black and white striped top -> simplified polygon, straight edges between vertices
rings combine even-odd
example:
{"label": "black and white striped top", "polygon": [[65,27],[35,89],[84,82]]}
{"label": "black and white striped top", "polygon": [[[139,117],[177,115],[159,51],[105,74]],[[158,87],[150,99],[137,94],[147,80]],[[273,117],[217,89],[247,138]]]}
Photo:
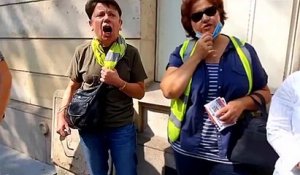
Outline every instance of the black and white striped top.
{"label": "black and white striped top", "polygon": [[[180,144],[177,142],[173,142],[172,147],[178,152],[185,155],[197,158],[199,158],[211,161],[223,163],[231,163],[228,159],[219,157],[218,141],[219,133],[216,127],[215,126],[208,117],[208,114],[205,112],[202,117],[203,117],[203,127],[200,133],[202,139],[199,145],[197,153],[191,153],[181,149]],[[206,103],[207,103],[218,97],[217,91],[218,85],[218,78],[219,74],[218,72],[219,68],[219,64],[206,64],[208,72],[208,94],[206,98]]]}

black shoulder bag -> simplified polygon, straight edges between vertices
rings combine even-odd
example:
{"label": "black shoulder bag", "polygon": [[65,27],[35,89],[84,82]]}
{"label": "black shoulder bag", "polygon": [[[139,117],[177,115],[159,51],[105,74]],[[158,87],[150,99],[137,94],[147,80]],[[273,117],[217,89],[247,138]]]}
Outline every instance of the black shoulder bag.
{"label": "black shoulder bag", "polygon": [[105,104],[105,96],[106,86],[107,85],[102,82],[100,82],[100,84],[96,86],[92,89],[86,90],[84,90],[81,88],[76,91],[67,109],[68,115],[66,119],[68,123],[69,127],[74,128],[72,129],[89,130],[93,130],[98,128],[101,126],[103,113]]}
{"label": "black shoulder bag", "polygon": [[[252,165],[255,167],[261,168],[265,170],[273,171],[275,163],[278,158],[277,154],[268,142],[266,134],[266,126],[268,114],[267,113],[265,101],[264,97],[258,93],[254,93],[250,95],[250,96],[255,103],[258,107],[258,112],[249,111],[245,111],[243,118],[239,121],[234,129],[236,129],[232,138],[235,140],[232,144],[229,150],[228,158],[233,162],[241,163],[243,164]],[[261,103],[259,103],[256,99],[251,96],[254,95],[260,99]]]}
{"label": "black shoulder bag", "polygon": [[[100,82],[94,89],[88,90],[83,90],[83,88],[78,89],[74,95],[69,105],[68,110],[68,114],[69,118],[66,120],[71,128],[83,130],[97,130],[101,127],[105,110],[105,99],[107,87],[107,84]],[[112,45],[105,55],[105,60],[99,55],[102,55],[99,50],[103,50],[103,49],[98,40],[94,38],[91,43],[91,46],[96,59],[97,63],[104,67],[112,69],[116,66],[117,62],[125,55],[127,45],[125,39],[120,35],[117,40]],[[99,60],[103,60],[104,62],[102,65]]]}

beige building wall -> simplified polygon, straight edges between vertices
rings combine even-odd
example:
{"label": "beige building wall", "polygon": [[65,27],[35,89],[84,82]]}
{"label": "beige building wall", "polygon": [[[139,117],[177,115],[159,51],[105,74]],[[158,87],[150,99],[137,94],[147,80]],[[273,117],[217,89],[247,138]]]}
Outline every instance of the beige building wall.
{"label": "beige building wall", "polygon": [[[92,34],[88,25],[88,19],[84,11],[85,0],[42,0],[38,1],[26,0],[0,0],[0,49],[5,56],[13,76],[12,100],[7,111],[7,116],[5,120],[0,126],[0,143],[25,153],[38,160],[51,163],[50,156],[52,126],[51,128],[52,118],[53,95],[56,90],[65,88],[68,82],[66,72],[76,46],[83,42],[92,38]],[[235,22],[227,26],[234,26],[227,31],[239,34],[244,38],[258,44],[280,41],[284,51],[271,49],[267,54],[277,51],[280,63],[280,71],[274,70],[270,71],[273,77],[277,77],[273,72],[280,72],[280,77],[275,84],[282,80],[283,75],[299,69],[300,65],[300,53],[299,32],[300,18],[293,18],[293,14],[299,14],[299,0],[278,1],[274,0],[268,0],[264,2],[253,0],[240,1],[232,0],[245,5],[240,9],[236,9],[233,4],[231,18]],[[153,83],[155,74],[158,82],[163,74],[170,50],[164,55],[169,46],[181,40],[176,37],[182,31],[180,24],[173,26],[168,23],[179,19],[179,10],[180,0],[118,0],[123,10],[123,23],[122,34],[128,42],[139,49],[144,66],[148,75],[147,84]],[[166,144],[166,125],[168,118],[168,100],[163,99],[158,86],[151,86],[143,100],[135,103],[136,111],[146,116],[140,125],[145,126],[145,133],[162,138],[162,145]],[[283,23],[285,39],[266,40],[260,43],[259,38],[248,35],[246,27],[254,28],[254,26],[264,29],[263,23],[268,20],[263,19],[254,21],[254,11],[250,10],[255,4],[263,8],[266,2],[271,4],[276,1],[277,7],[285,7],[288,17],[279,13],[274,17],[280,16],[284,19],[272,24]],[[161,168],[166,163],[157,155],[151,156],[147,152],[152,147],[147,143],[139,143],[147,146],[139,148],[144,150],[144,159]],[[164,147],[154,142],[155,150],[161,154],[168,145]],[[265,13],[262,8],[258,8],[255,14],[262,16],[273,17]],[[267,32],[263,30],[257,30],[256,37]],[[234,20],[233,17],[253,20]],[[281,31],[275,27],[272,32]],[[275,8],[268,9],[273,12]],[[271,63],[266,60],[264,64]],[[272,68],[272,63],[267,66]]]}
{"label": "beige building wall", "polygon": [[[0,21],[1,25],[0,34],[0,48],[5,56],[10,67],[14,78],[13,82],[12,99],[31,104],[48,108],[52,108],[52,97],[55,90],[59,89],[63,89],[67,86],[68,79],[65,75],[69,64],[76,46],[92,37],[88,23],[88,19],[84,11],[84,5],[87,0],[53,0],[49,1],[39,1],[35,2],[15,1],[19,3],[1,2],[0,11]],[[155,44],[155,0],[149,1],[131,0],[119,1],[124,13],[122,17],[124,21],[122,33],[129,43],[133,45],[139,49],[144,66],[148,75],[148,82],[153,80]],[[148,20],[140,20],[145,17]]]}
{"label": "beige building wall", "polygon": [[[92,38],[92,34],[88,24],[88,18],[85,13],[84,8],[86,0],[42,0],[38,1],[20,0],[1,0],[0,5],[0,49],[5,57],[13,76],[13,84],[11,96],[11,102],[7,111],[7,118],[0,126],[0,143],[21,151],[39,160],[50,163],[51,124],[52,118],[53,95],[56,90],[65,88],[69,80],[66,74],[67,70],[76,46]],[[154,80],[155,46],[156,18],[156,0],[118,0],[123,12],[122,19],[123,19],[122,34],[130,44],[134,45],[139,50],[148,78],[146,81],[147,85]]]}

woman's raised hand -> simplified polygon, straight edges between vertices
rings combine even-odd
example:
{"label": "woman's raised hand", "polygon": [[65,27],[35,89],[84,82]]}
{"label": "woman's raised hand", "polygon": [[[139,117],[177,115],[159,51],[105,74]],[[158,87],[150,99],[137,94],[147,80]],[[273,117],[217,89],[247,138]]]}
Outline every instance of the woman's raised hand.
{"label": "woman's raised hand", "polygon": [[204,60],[208,55],[216,51],[214,50],[213,49],[213,37],[211,33],[204,33],[198,41],[197,41],[195,49],[193,55],[196,55],[198,59]]}

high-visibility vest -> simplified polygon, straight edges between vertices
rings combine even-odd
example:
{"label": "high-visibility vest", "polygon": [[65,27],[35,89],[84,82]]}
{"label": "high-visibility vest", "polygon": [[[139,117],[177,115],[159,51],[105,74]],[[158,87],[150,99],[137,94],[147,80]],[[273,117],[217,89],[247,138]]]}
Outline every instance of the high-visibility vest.
{"label": "high-visibility vest", "polygon": [[[191,77],[187,86],[184,91],[184,92],[179,98],[171,100],[171,113],[168,122],[168,137],[171,142],[172,142],[176,141],[179,137],[181,130],[182,122],[185,116],[186,111],[190,93],[192,81]],[[250,94],[252,90],[253,83],[251,61],[251,56],[249,52],[246,47],[244,47],[245,42],[242,42],[238,39],[232,36],[230,36],[230,38],[240,58],[246,73],[248,80],[249,86],[248,93],[246,94]],[[179,53],[183,62],[184,62],[193,54],[195,47],[196,40],[185,40],[181,48]]]}

